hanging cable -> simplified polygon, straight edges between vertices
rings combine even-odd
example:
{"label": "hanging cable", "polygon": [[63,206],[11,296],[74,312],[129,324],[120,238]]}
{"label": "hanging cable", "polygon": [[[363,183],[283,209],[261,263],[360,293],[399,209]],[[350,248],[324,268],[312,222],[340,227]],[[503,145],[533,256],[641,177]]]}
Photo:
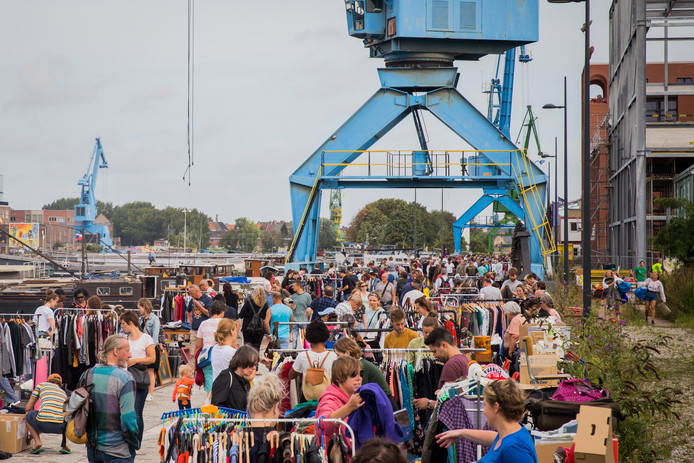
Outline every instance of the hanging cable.
{"label": "hanging cable", "polygon": [[188,164],[183,176],[183,181],[186,181],[187,175],[188,186],[191,186],[191,169],[194,164],[194,0],[188,0],[188,16],[187,65],[187,144]]}

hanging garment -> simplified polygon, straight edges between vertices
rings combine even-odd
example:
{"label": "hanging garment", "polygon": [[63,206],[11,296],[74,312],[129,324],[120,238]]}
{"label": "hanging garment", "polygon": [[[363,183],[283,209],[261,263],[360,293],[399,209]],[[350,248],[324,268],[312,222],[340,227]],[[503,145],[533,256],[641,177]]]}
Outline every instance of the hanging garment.
{"label": "hanging garment", "polygon": [[359,448],[369,440],[377,436],[381,437],[385,437],[395,442],[400,442],[403,437],[403,432],[400,426],[394,420],[392,407],[389,399],[380,387],[376,384],[371,383],[362,386],[356,391],[361,397],[365,404],[349,416],[348,423],[355,433],[356,447]]}

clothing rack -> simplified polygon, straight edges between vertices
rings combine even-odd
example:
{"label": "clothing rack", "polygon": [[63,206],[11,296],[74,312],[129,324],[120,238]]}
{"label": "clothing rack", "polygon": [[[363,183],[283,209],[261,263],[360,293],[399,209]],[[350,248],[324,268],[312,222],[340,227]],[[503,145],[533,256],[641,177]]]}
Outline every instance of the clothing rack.
{"label": "clothing rack", "polygon": [[[307,321],[305,322],[275,322],[276,324],[281,325],[288,325],[292,326],[301,325],[307,325],[311,323],[312,322]],[[323,322],[327,325],[349,325],[349,322]]]}
{"label": "clothing rack", "polygon": [[[295,353],[299,353],[311,351],[311,349],[270,349],[267,351],[272,352],[276,352]],[[334,350],[330,348],[326,348],[326,351],[332,351]]]}
{"label": "clothing rack", "polygon": [[[391,349],[383,348],[378,348],[374,349],[366,348],[362,351],[365,353],[374,352],[391,352],[395,353],[420,352],[431,352],[431,350],[427,348],[389,348]],[[487,350],[484,348],[458,348],[459,351],[464,353],[471,352],[483,352]]]}
{"label": "clothing rack", "polygon": [[244,424],[257,422],[264,423],[270,422],[275,423],[310,424],[314,424],[322,430],[322,423],[326,422],[339,424],[349,431],[351,438],[352,457],[356,454],[356,447],[355,434],[352,428],[344,421],[340,419],[324,418],[300,418],[296,419],[276,418],[277,419],[263,418],[256,419],[248,418],[184,418],[182,422],[199,423],[237,423]]}
{"label": "clothing rack", "polygon": [[118,319],[118,315],[116,311],[112,308],[108,309],[74,308],[60,308],[56,309],[56,314],[62,311],[68,311],[85,312],[85,316],[89,312],[97,312],[112,313],[116,319]]}

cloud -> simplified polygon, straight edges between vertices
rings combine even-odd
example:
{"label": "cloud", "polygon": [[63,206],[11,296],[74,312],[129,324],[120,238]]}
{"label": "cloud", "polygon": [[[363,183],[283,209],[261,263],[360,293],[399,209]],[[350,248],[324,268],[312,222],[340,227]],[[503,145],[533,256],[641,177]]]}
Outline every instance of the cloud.
{"label": "cloud", "polygon": [[73,70],[73,64],[70,58],[64,55],[56,54],[45,54],[31,62],[21,65],[17,71],[17,84],[13,95],[5,102],[5,106],[44,106],[68,105],[95,100],[99,90],[106,84],[108,79],[101,78],[90,80],[76,76]]}
{"label": "cloud", "polygon": [[172,83],[168,82],[145,89],[142,90],[134,94],[132,98],[126,103],[123,109],[133,109],[148,110],[153,108],[156,104],[166,100],[173,96],[176,92]]}

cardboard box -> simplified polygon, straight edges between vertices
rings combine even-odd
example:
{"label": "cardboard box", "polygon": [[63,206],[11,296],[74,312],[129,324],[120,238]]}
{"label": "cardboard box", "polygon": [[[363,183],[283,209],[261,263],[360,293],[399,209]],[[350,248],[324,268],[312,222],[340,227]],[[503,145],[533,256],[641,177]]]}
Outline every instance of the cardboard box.
{"label": "cardboard box", "polygon": [[608,408],[593,407],[586,405],[581,405],[579,413],[577,417],[578,424],[576,436],[574,438],[575,447],[574,452],[576,463],[615,463],[612,423],[612,411]]}
{"label": "cardboard box", "polygon": [[[547,354],[537,354],[528,356],[530,362],[530,366],[533,376],[554,375],[558,374],[557,363],[557,356],[554,352]],[[525,354],[521,354],[520,359],[520,384],[532,384],[530,378]],[[554,387],[559,384],[559,380],[541,380],[538,384],[538,388],[550,387]]]}
{"label": "cardboard box", "polygon": [[[545,340],[549,342],[555,341],[547,334],[550,328],[548,324],[543,324],[542,326],[535,324],[524,324],[519,327],[519,339],[522,341],[526,336],[531,336],[534,344],[541,340]],[[563,324],[554,324],[552,327],[553,331],[558,332],[566,339],[570,338],[571,327]],[[524,345],[520,341],[519,345],[521,351],[524,351]]]}
{"label": "cardboard box", "polygon": [[572,446],[572,442],[568,441],[566,442],[556,442],[540,444],[536,444],[535,447],[538,459],[537,458],[538,463],[556,463],[553,455],[557,448],[560,447],[570,448]]}
{"label": "cardboard box", "polygon": [[26,442],[27,430],[25,415],[19,414],[0,414],[0,450],[11,453],[18,453],[30,447]]}

